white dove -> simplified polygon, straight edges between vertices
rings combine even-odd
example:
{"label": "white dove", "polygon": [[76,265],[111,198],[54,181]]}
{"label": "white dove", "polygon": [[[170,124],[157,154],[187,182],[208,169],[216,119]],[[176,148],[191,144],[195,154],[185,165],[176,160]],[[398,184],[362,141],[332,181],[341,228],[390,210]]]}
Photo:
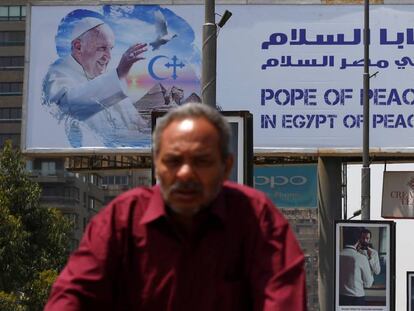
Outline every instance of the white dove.
{"label": "white dove", "polygon": [[164,15],[160,11],[156,11],[154,12],[155,20],[155,25],[157,37],[153,42],[149,43],[152,47],[152,51],[157,49],[168,42],[172,39],[178,36],[176,35],[178,34],[168,34],[167,25]]}

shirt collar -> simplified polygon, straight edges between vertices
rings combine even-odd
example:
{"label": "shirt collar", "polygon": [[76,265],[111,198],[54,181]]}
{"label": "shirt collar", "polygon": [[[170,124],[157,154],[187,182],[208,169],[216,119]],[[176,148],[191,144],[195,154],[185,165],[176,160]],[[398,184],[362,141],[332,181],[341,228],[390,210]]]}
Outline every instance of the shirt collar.
{"label": "shirt collar", "polygon": [[153,194],[150,199],[148,206],[143,216],[140,221],[140,224],[146,224],[155,220],[161,217],[163,217],[167,216],[165,205],[164,201],[162,197],[159,185],[157,185],[153,187]]}
{"label": "shirt collar", "polygon": [[76,60],[72,55],[68,55],[66,58],[66,60],[71,66],[76,68],[80,73],[84,74],[83,69],[83,68]]}
{"label": "shirt collar", "polygon": [[81,64],[71,55],[69,55],[66,59],[66,60],[69,64],[69,66],[73,69],[74,69],[80,74],[85,77],[88,81],[93,79],[91,78],[89,78]]}
{"label": "shirt collar", "polygon": [[[143,216],[140,221],[140,224],[144,225],[157,219],[162,217],[166,217],[167,213],[165,203],[161,193],[159,185],[153,186],[153,194],[150,199],[148,206]],[[224,224],[226,220],[227,212],[226,214],[225,196],[224,191],[225,193],[224,185],[215,199],[214,199],[209,208],[211,213],[214,215]]]}
{"label": "shirt collar", "polygon": [[356,250],[356,247],[353,245],[345,245],[345,248],[349,249],[353,249]]}

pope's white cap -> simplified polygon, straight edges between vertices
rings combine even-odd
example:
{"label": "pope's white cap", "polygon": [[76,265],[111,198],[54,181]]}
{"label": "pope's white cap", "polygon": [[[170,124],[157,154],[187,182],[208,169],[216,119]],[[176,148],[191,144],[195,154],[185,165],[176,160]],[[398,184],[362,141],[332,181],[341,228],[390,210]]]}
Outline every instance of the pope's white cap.
{"label": "pope's white cap", "polygon": [[104,24],[104,21],[100,19],[92,17],[86,17],[76,22],[75,26],[73,28],[70,39],[72,41],[91,29],[92,29],[100,25]]}

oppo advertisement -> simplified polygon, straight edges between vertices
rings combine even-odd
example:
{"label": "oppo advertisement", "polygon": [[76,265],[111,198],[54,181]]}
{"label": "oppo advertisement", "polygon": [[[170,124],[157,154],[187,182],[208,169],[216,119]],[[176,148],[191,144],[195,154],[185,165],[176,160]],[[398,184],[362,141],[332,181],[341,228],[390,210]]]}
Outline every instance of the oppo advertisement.
{"label": "oppo advertisement", "polygon": [[280,208],[317,208],[317,165],[315,164],[303,165],[279,165],[257,166],[254,167],[254,187],[266,193],[276,206]]}

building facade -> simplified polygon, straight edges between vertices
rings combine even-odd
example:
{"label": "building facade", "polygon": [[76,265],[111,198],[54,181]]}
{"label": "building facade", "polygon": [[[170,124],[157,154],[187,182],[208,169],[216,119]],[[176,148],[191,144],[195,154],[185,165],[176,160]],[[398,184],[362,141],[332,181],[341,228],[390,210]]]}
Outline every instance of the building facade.
{"label": "building facade", "polygon": [[61,211],[63,215],[70,219],[73,225],[73,234],[72,247],[74,248],[78,245],[87,224],[91,218],[102,208],[104,201],[104,191],[101,186],[102,180],[100,175],[93,173],[87,173],[81,174],[71,172],[65,169],[64,158],[37,158],[27,161],[27,169],[33,180],[39,183],[42,189],[41,198],[41,204],[46,207],[57,208]]}

